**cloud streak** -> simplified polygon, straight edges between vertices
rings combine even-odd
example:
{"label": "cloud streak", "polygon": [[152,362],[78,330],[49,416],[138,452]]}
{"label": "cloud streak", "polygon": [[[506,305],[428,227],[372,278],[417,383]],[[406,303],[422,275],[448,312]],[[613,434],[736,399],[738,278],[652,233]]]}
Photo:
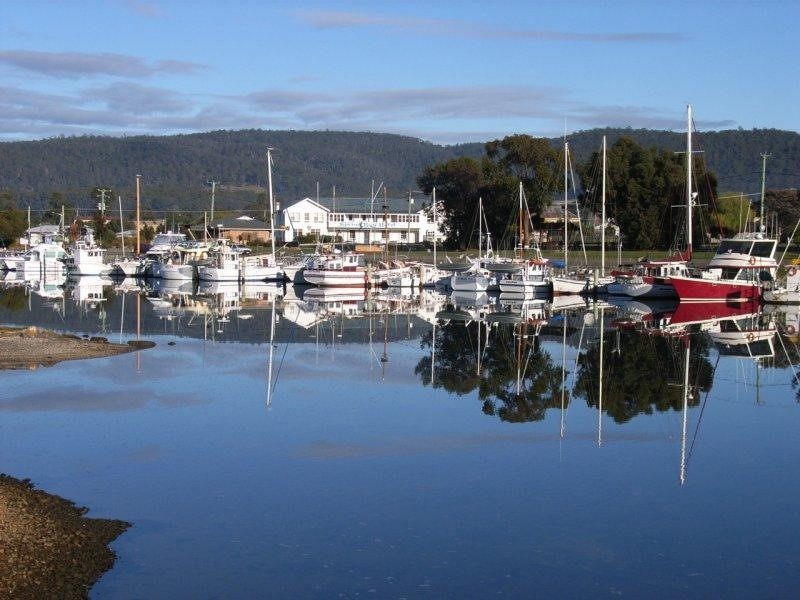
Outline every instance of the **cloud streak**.
{"label": "cloud streak", "polygon": [[338,11],[298,11],[293,14],[297,19],[319,30],[354,28],[383,28],[406,34],[413,33],[422,35],[433,33],[455,37],[462,37],[482,39],[542,41],[614,43],[669,43],[682,42],[688,39],[686,35],[667,32],[608,32],[604,33],[560,31],[490,26],[454,19],[436,19],[382,15],[358,12]]}
{"label": "cloud streak", "polygon": [[167,60],[147,61],[139,57],[112,53],[48,52],[15,49],[17,50],[0,50],[0,64],[45,76],[58,78],[71,77],[112,76],[128,78],[142,78],[161,73],[170,74],[194,74],[206,69],[203,65],[187,61]]}
{"label": "cloud streak", "polygon": [[[520,132],[546,136],[557,135],[562,129],[565,117],[572,128],[623,126],[681,130],[683,125],[682,115],[645,106],[599,105],[576,99],[570,90],[545,86],[445,86],[338,92],[300,92],[284,89],[259,90],[236,96],[197,96],[163,88],[122,81],[111,85],[87,87],[72,94],[47,94],[21,88],[0,87],[0,138],[15,139],[63,134],[102,133],[114,135],[147,133],[160,134],[243,128],[318,129],[399,133],[443,143],[482,141]],[[719,120],[701,123],[707,129],[737,126],[732,120]]]}

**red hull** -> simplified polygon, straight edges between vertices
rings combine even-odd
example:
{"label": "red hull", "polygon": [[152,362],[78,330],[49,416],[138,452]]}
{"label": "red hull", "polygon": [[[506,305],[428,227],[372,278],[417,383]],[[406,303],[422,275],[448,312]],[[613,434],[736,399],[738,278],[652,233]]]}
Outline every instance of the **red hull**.
{"label": "red hull", "polygon": [[739,302],[758,301],[761,296],[761,288],[754,283],[723,280],[713,280],[685,277],[671,277],[669,280],[675,288],[681,303],[692,302]]}

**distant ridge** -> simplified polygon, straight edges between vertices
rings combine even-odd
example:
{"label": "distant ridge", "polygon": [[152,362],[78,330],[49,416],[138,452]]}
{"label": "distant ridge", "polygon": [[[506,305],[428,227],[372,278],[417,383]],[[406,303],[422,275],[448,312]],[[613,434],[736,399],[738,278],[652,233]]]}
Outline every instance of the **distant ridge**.
{"label": "distant ridge", "polygon": [[[60,192],[76,206],[90,208],[89,192],[95,186],[110,187],[122,195],[126,208],[132,205],[134,174],[142,174],[144,205],[157,210],[201,210],[209,207],[210,189],[204,182],[217,180],[217,207],[243,208],[256,202],[266,185],[265,148],[274,147],[274,185],[278,199],[284,202],[315,195],[318,181],[321,196],[329,196],[335,184],[338,196],[368,196],[372,180],[386,184],[390,196],[399,197],[417,188],[416,178],[427,165],[460,156],[481,157],[484,144],[478,143],[444,146],[401,135],[363,132],[239,130],[165,136],[106,137],[102,136],[60,137],[42,140],[0,143],[0,191],[11,191],[21,205],[44,206],[52,192]],[[704,150],[706,163],[719,177],[719,190],[753,192],[760,190],[760,153],[769,152],[767,187],[774,189],[800,187],[800,133],[780,130],[760,129],[707,132],[695,136],[696,149]],[[587,130],[571,134],[568,138],[576,160],[583,161],[599,146],[603,133],[611,144],[624,135],[643,145],[681,150],[686,142],[683,133],[653,130],[616,128]],[[560,148],[562,140],[554,137],[551,144]]]}

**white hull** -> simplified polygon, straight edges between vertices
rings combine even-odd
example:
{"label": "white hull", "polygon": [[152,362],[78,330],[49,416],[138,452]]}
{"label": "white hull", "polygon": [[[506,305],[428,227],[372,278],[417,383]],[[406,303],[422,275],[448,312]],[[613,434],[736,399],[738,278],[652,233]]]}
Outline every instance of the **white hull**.
{"label": "white hull", "polygon": [[763,291],[763,300],[768,303],[775,304],[800,304],[800,290],[795,289],[793,290],[782,288],[783,289],[767,290]]}
{"label": "white hull", "polygon": [[588,281],[585,279],[578,279],[567,277],[554,277],[551,279],[553,294],[580,294],[586,292],[588,289]]}
{"label": "white hull", "polygon": [[109,274],[112,270],[112,266],[102,263],[92,263],[86,264],[70,265],[67,270],[69,275],[88,276],[97,276],[105,274]]}
{"label": "white hull", "polygon": [[141,274],[141,263],[137,260],[124,260],[113,264],[111,272],[113,274],[118,274],[127,277],[134,277]]}
{"label": "white hull", "polygon": [[673,286],[669,284],[639,282],[637,283],[621,284],[622,294],[632,298],[677,298],[677,294]]}
{"label": "white hull", "polygon": [[237,268],[221,268],[203,265],[198,267],[198,276],[201,281],[224,282],[238,282],[240,278],[239,269]]}
{"label": "white hull", "polygon": [[490,284],[489,278],[481,274],[471,273],[467,272],[465,273],[454,273],[450,279],[450,287],[455,291],[478,292],[488,291]]}
{"label": "white hull", "polygon": [[241,279],[244,281],[259,281],[283,279],[283,275],[278,266],[263,266],[251,267],[244,265],[241,270]]}
{"label": "white hull", "polygon": [[328,286],[355,287],[366,287],[367,283],[366,275],[365,271],[321,270],[306,269],[303,273],[305,282],[314,285],[323,287]]}
{"label": "white hull", "polygon": [[152,273],[153,277],[161,279],[181,281],[190,281],[194,279],[195,267],[190,265],[154,264],[152,268]]}

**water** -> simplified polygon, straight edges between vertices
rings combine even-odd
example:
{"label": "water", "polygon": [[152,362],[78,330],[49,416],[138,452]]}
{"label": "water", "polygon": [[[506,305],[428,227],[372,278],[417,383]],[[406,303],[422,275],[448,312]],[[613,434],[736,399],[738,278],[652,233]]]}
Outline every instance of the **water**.
{"label": "water", "polygon": [[[113,543],[119,561],[92,590],[92,597],[447,597],[559,595],[580,596],[790,596],[800,584],[797,454],[800,449],[800,409],[787,354],[797,364],[796,340],[778,333],[797,320],[797,311],[690,325],[667,324],[660,335],[646,335],[628,307],[580,305],[561,311],[547,305],[524,306],[527,325],[500,322],[494,297],[444,310],[441,297],[379,299],[341,298],[324,303],[272,286],[206,289],[206,295],[170,290],[115,292],[85,279],[74,290],[55,290],[47,298],[19,287],[0,290],[0,324],[33,324],[127,341],[138,336],[157,342],[155,349],[103,359],[65,362],[46,369],[0,372],[1,470],[90,508],[90,516],[126,519],[135,525]],[[723,333],[731,326],[763,333],[743,349]],[[602,323],[604,392],[600,411],[598,372]],[[684,371],[688,346],[689,391],[683,435]],[[273,306],[277,317],[272,349],[272,389],[268,384]],[[435,319],[461,311],[483,322]]]}

